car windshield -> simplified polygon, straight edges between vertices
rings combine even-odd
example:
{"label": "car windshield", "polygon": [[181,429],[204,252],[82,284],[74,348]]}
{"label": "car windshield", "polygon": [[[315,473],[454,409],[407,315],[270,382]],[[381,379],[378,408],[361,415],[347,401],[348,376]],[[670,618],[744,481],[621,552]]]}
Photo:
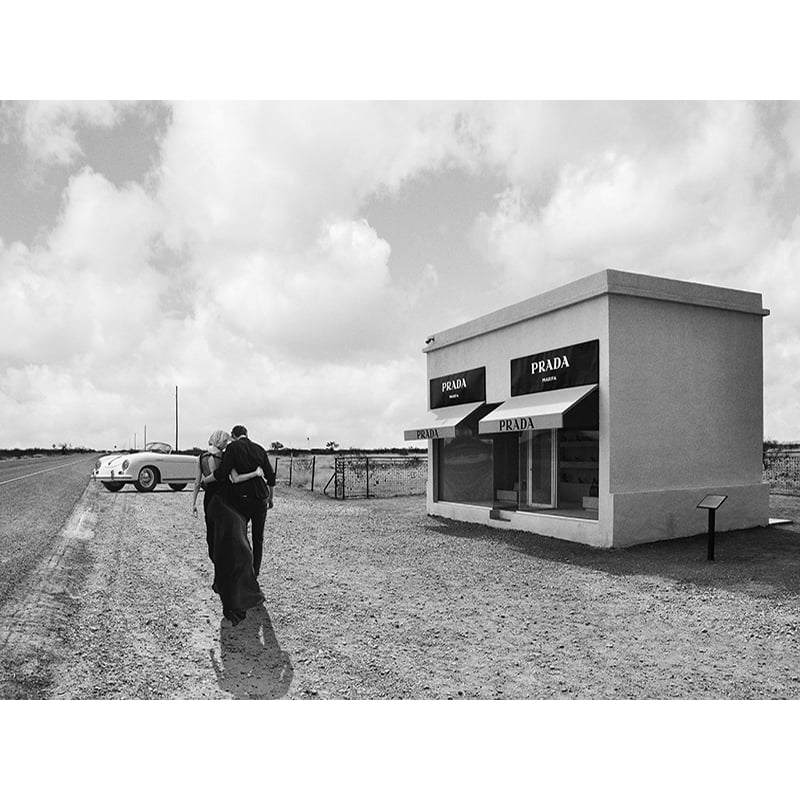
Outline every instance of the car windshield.
{"label": "car windshield", "polygon": [[161,442],[151,442],[146,445],[145,451],[150,452],[154,452],[164,454],[168,454],[173,450],[169,444]]}

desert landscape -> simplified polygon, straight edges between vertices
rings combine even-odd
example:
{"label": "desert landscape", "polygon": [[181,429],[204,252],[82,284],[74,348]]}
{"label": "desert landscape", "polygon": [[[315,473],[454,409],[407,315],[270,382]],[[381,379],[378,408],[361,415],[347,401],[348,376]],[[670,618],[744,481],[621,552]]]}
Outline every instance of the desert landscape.
{"label": "desert landscape", "polygon": [[[48,470],[28,480],[13,481],[8,464],[0,472],[3,496],[0,603],[0,694],[3,698],[116,699],[349,699],[606,698],[763,699],[800,697],[800,526],[796,521],[776,527],[716,534],[716,561],[706,561],[706,536],[604,551],[534,535],[427,517],[423,496],[338,501],[315,491],[279,484],[274,509],[268,514],[261,585],[268,600],[235,629],[223,619],[206,550],[203,522],[190,516],[191,494],[162,487],[143,495],[129,487],[113,495],[87,479],[93,459],[66,456],[47,459]],[[794,496],[773,495],[771,515],[797,521],[800,504]]]}

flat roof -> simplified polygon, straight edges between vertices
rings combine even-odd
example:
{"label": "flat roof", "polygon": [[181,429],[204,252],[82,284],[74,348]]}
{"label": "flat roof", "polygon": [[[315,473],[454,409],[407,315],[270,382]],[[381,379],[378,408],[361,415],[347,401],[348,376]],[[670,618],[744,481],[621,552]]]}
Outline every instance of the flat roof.
{"label": "flat roof", "polygon": [[429,352],[471,338],[607,294],[623,295],[720,309],[762,316],[769,316],[769,310],[762,307],[762,297],[760,293],[608,269],[590,275],[432,335],[422,352]]}

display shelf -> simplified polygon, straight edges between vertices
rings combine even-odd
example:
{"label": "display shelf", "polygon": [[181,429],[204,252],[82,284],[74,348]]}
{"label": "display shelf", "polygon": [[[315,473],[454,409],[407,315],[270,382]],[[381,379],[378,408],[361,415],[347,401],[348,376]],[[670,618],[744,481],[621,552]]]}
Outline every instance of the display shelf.
{"label": "display shelf", "polygon": [[588,496],[591,488],[594,484],[566,481],[559,481],[559,497],[562,498],[570,497],[579,499],[584,496]]}
{"label": "display shelf", "polygon": [[599,437],[596,431],[563,431],[559,443],[558,473],[559,471],[558,494],[559,506],[567,505],[585,508],[587,504],[591,505],[596,498],[599,469]]}

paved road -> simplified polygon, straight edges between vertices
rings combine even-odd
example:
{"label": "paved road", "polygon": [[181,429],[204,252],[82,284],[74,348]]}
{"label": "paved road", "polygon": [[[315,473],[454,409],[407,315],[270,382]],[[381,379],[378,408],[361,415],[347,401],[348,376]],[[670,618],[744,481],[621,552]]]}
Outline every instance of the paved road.
{"label": "paved road", "polygon": [[39,458],[8,459],[0,461],[0,603],[7,596],[9,588],[24,578],[36,564],[41,553],[46,552],[48,542],[61,528],[86,487],[97,454],[92,453],[79,456],[51,456]]}
{"label": "paved road", "polygon": [[46,473],[64,469],[74,464],[82,464],[93,463],[96,459],[96,453],[78,456],[72,455],[59,456],[14,458],[0,460],[0,486],[11,483],[33,478]]}

